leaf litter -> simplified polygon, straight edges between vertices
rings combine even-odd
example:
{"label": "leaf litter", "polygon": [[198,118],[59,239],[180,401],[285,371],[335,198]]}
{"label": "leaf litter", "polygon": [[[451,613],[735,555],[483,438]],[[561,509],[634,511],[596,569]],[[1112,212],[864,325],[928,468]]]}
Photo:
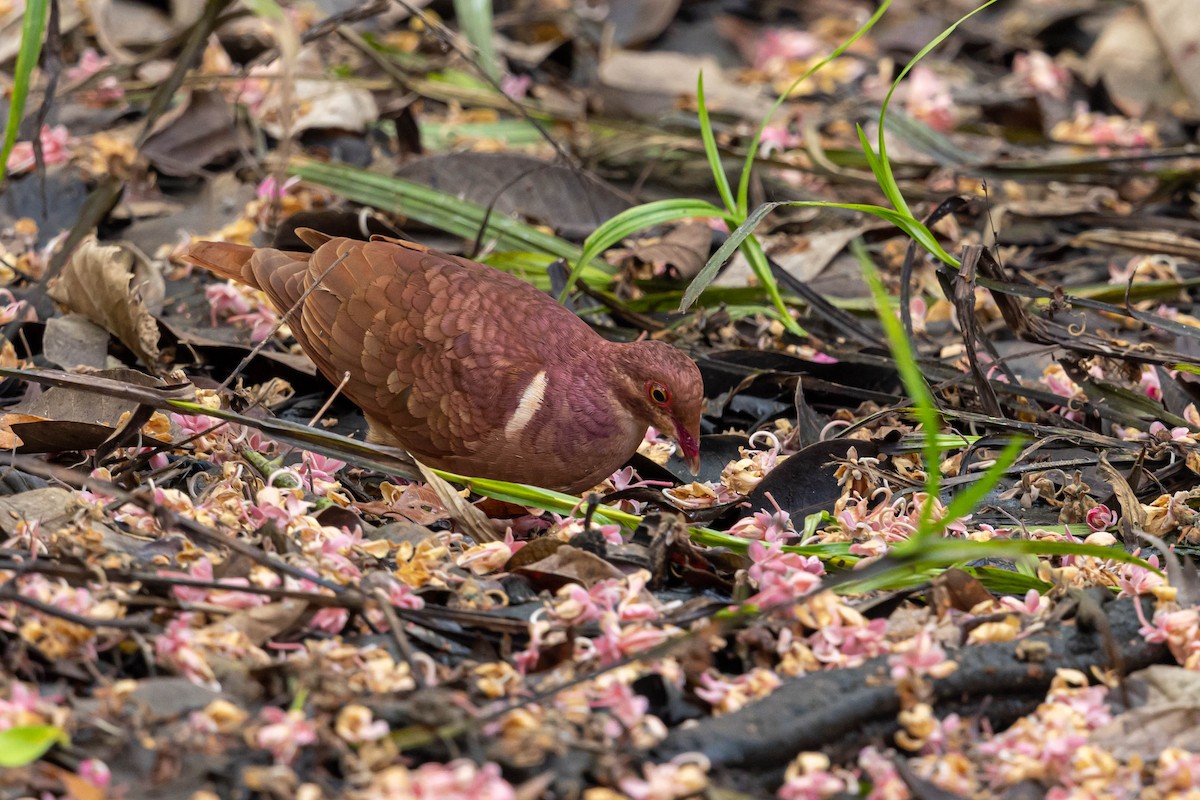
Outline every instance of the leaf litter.
{"label": "leaf litter", "polygon": [[[362,415],[319,381],[262,295],[194,273],[172,258],[191,236],[259,244],[292,241],[295,227],[402,234],[509,269],[557,293],[563,278],[549,263],[632,202],[714,194],[696,122],[695,72],[704,67],[718,152],[740,162],[774,94],[790,94],[762,132],[750,200],[881,202],[853,124],[878,134],[877,110],[897,68],[970,7],[937,18],[901,1],[831,66],[796,84],[875,10],[787,4],[769,10],[716,1],[658,9],[640,50],[600,50],[604,20],[522,5],[497,22],[508,70],[494,85],[481,75],[454,25],[415,4],[368,4],[335,14],[296,5],[287,18],[306,45],[296,55],[268,11],[224,20],[183,7],[155,41],[139,41],[112,28],[122,3],[97,5],[92,30],[65,14],[46,52],[66,66],[67,88],[43,98],[46,76],[36,72],[32,98],[48,112],[10,154],[0,244],[4,469],[0,479],[0,750],[10,759],[0,781],[15,796],[659,798],[710,797],[1176,797],[1194,791],[1200,761],[1193,735],[1200,634],[1194,566],[1198,534],[1197,247],[1195,25],[1168,25],[1170,1],[1116,9],[1084,0],[1060,15],[1034,3],[1000,3],[964,23],[902,82],[884,132],[891,172],[944,248],[963,255],[957,271],[915,249],[898,230],[830,208],[777,207],[755,233],[803,336],[790,332],[753,271],[731,263],[686,316],[675,313],[687,284],[729,233],[720,220],[650,223],[590,266],[573,307],[615,338],[650,332],[694,353],[709,400],[696,481],[653,429],[633,461],[585,499],[426,471],[396,452],[362,443]],[[856,241],[880,270],[941,420],[935,460],[863,281]],[[385,197],[397,172],[431,197],[469,198],[484,214]],[[249,203],[199,188],[211,179],[254,188]],[[1016,436],[1022,449],[993,486],[987,469]],[[609,4],[621,26],[643,16],[634,2]],[[195,40],[199,60],[167,63],[184,43]],[[300,153],[329,167],[303,182],[304,168]],[[970,509],[953,501],[979,488]]]}

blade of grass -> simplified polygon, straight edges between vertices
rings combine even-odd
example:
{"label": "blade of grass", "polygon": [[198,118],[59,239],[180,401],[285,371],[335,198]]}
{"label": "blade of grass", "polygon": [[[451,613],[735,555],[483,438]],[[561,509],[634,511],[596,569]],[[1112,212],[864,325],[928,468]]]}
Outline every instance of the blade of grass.
{"label": "blade of grass", "polygon": [[[1072,542],[1039,541],[1018,539],[975,541],[934,537],[924,542],[920,548],[907,548],[903,554],[895,550],[885,558],[886,567],[877,574],[839,586],[839,592],[863,593],[880,590],[891,590],[913,585],[913,581],[897,584],[897,579],[909,576],[926,580],[949,567],[987,559],[1013,559],[1028,555],[1039,556],[1079,555],[1135,565],[1162,574],[1145,560],[1131,554],[1119,547],[1105,547]],[[1010,577],[1008,582],[1019,582],[1018,578]]]}
{"label": "blade of grass", "polygon": [[703,71],[699,71],[697,79],[697,96],[698,114],[702,139],[707,159],[713,174],[715,183],[719,194],[726,208],[732,213],[736,213],[737,208],[721,158],[720,152],[716,142],[715,137],[707,107],[704,91]]}
{"label": "blade of grass", "polygon": [[[21,39],[14,70],[13,84],[3,144],[0,150],[0,182],[7,176],[7,160],[16,142],[32,80],[32,75],[40,56],[49,8],[48,0],[27,0],[22,20]],[[34,131],[33,136],[40,136],[40,131]]]}
{"label": "blade of grass", "polygon": [[583,249],[574,263],[563,288],[558,295],[559,303],[564,301],[585,264],[591,264],[604,251],[636,232],[666,222],[695,217],[731,220],[729,213],[706,201],[686,198],[678,198],[651,202],[623,211],[602,224],[585,240]]}
{"label": "blade of grass", "polygon": [[868,213],[895,225],[941,260],[956,266],[958,261],[945,252],[931,231],[918,220],[891,209],[876,205],[817,201],[778,201],[761,204],[739,225],[695,277],[685,292],[680,305],[680,312],[687,311],[703,291],[710,285],[723,265],[751,234],[764,217],[771,211],[781,206],[831,208]]}
{"label": "blade of grass", "polygon": [[493,12],[491,0],[454,0],[453,4],[458,25],[478,55],[480,67],[494,81],[499,82],[501,75],[493,39]]}
{"label": "blade of grass", "polygon": [[748,198],[749,184],[754,161],[757,155],[761,137],[771,119],[794,89],[825,66],[840,56],[874,26],[888,9],[893,0],[884,0],[872,16],[852,35],[828,55],[802,74],[783,92],[778,97],[759,125],[749,146],[739,179],[736,210],[738,214],[743,217],[748,213]]}
{"label": "blade of grass", "polygon": [[743,244],[743,251],[752,270],[777,311],[778,317],[788,331],[797,336],[805,336],[806,332],[802,329],[792,316],[783,298],[776,280],[771,270],[769,261],[758,240],[753,237],[748,237]]}
{"label": "blade of grass", "polygon": [[929,528],[934,504],[940,489],[940,463],[941,449],[937,446],[942,420],[932,394],[916,361],[911,344],[900,321],[893,312],[881,279],[860,237],[849,245],[858,262],[876,304],[878,319],[885,333],[897,369],[907,392],[913,401],[925,440],[924,454],[925,462],[925,486],[926,498],[919,517],[917,539],[922,539]]}
{"label": "blade of grass", "polygon": [[[966,14],[950,25],[921,49],[905,66],[894,81],[883,101],[878,118],[878,172],[873,164],[872,169],[881,188],[896,210],[910,217],[913,216],[906,203],[893,174],[890,161],[887,156],[885,136],[887,110],[893,95],[901,82],[915,65],[953,33],[963,23],[999,0],[989,0]],[[864,153],[876,154],[864,141]]]}
{"label": "blade of grass", "polygon": [[[505,249],[528,250],[577,261],[581,254],[578,246],[503,214],[491,213],[484,207],[418,183],[346,165],[324,163],[298,157],[289,162],[289,173],[305,180],[334,190],[347,199],[406,216],[465,238],[474,238],[480,227],[486,224],[489,231]],[[612,268],[597,260],[588,264],[608,274],[612,274]]]}

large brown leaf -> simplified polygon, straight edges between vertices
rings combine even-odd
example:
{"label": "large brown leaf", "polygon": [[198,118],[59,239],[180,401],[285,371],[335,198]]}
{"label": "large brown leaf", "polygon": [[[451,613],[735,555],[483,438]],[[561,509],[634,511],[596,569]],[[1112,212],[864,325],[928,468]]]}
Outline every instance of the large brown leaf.
{"label": "large brown leaf", "polygon": [[159,356],[159,329],[152,313],[161,308],[164,294],[164,283],[161,275],[144,256],[131,248],[118,245],[101,245],[93,239],[83,242],[51,286],[50,294],[54,299],[109,331],[131,350],[148,368],[156,369]]}

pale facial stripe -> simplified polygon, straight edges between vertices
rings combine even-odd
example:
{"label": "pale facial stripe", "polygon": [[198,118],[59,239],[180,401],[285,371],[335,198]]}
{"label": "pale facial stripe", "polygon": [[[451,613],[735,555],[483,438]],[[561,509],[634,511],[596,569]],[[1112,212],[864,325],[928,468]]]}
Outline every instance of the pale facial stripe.
{"label": "pale facial stripe", "polygon": [[542,370],[535,375],[524,391],[517,406],[505,428],[505,437],[512,437],[525,428],[531,421],[543,404],[548,382],[546,371]]}

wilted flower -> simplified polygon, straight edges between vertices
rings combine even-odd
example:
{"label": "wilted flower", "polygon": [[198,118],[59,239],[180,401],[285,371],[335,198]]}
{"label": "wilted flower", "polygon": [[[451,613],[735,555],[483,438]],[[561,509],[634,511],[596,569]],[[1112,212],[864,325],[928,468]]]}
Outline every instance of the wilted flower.
{"label": "wilted flower", "polygon": [[[47,166],[69,162],[71,155],[69,149],[71,138],[65,126],[60,125],[53,127],[43,126],[39,134],[44,161]],[[8,175],[18,175],[33,170],[36,165],[33,143],[29,141],[22,141],[15,144],[9,154],[7,162]]]}
{"label": "wilted flower", "polygon": [[619,780],[619,788],[632,800],[681,800],[700,795],[708,787],[707,773],[710,767],[709,759],[698,753],[684,753],[663,764],[645,763],[642,768],[643,778],[627,777]]}
{"label": "wilted flower", "polygon": [[809,59],[824,49],[824,44],[818,37],[804,30],[789,28],[768,27],[763,32],[754,57],[754,69],[778,68],[784,62]]}
{"label": "wilted flower", "polygon": [[14,680],[8,686],[9,699],[0,698],[0,732],[13,727],[47,723],[54,705],[54,698],[43,698],[36,689],[24,683]]}
{"label": "wilted flower", "polygon": [[[179,600],[190,603],[204,603],[230,609],[241,609],[253,607],[269,602],[269,597],[264,594],[253,593],[222,589],[178,585],[170,587],[173,594]],[[160,570],[158,574],[163,577],[178,577],[207,582],[215,582],[212,562],[206,557],[201,557],[191,563],[186,573],[164,570]],[[221,584],[233,587],[249,587],[249,581],[244,577],[222,579]]]}
{"label": "wilted flower", "polygon": [[1086,514],[1085,519],[1089,528],[1094,531],[1102,531],[1117,523],[1117,514],[1102,503],[1090,508]]}
{"label": "wilted flower", "polygon": [[893,761],[874,747],[870,746],[860,751],[858,761],[859,766],[869,779],[872,789],[869,797],[873,800],[897,800],[909,798],[911,794],[905,782],[900,776]]}
{"label": "wilted flower", "polygon": [[526,97],[532,84],[532,78],[526,74],[517,75],[513,74],[507,74],[501,80],[501,90],[508,97],[515,100],[520,100]]}
{"label": "wilted flower", "polygon": [[732,678],[723,677],[712,670],[705,671],[699,678],[699,684],[694,690],[696,695],[710,704],[715,713],[728,713],[740,709],[752,700],[767,696],[781,685],[781,679],[774,671],[759,667]]}
{"label": "wilted flower", "polygon": [[480,766],[466,759],[460,759],[444,764],[427,762],[414,769],[403,766],[390,767],[372,776],[370,785],[356,796],[366,800],[496,800],[515,800],[515,792],[511,784],[504,780],[497,765],[489,762]]}
{"label": "wilted flower", "polygon": [[824,566],[817,557],[807,557],[784,551],[782,541],[775,540],[766,542],[754,541],[749,545],[748,554],[753,563],[746,573],[755,583],[760,591],[747,600],[761,607],[770,607],[789,604],[810,593],[820,584],[820,576],[824,574]]}
{"label": "wilted flower", "polygon": [[36,311],[23,300],[17,300],[9,289],[0,289],[0,325],[6,325],[21,317],[27,321],[35,321],[37,317]]}
{"label": "wilted flower", "polygon": [[105,789],[110,785],[112,776],[110,769],[104,761],[94,758],[88,758],[80,761],[77,771],[79,777],[98,788]]}
{"label": "wilted flower", "polygon": [[286,179],[281,185],[273,174],[264,178],[259,184],[256,190],[256,196],[261,201],[273,201],[281,199],[300,181],[299,175]]}
{"label": "wilted flower", "polygon": [[1200,610],[1196,607],[1172,610],[1168,608],[1160,608],[1155,611],[1152,622],[1145,621],[1140,603],[1135,603],[1135,608],[1142,623],[1139,633],[1150,643],[1166,643],[1171,653],[1179,664],[1189,669],[1200,669]]}
{"label": "wilted flower", "polygon": [[[721,480],[735,492],[745,495],[750,493],[777,465],[782,447],[777,437],[768,431],[757,431],[748,439],[751,449],[740,448],[742,458],[728,463],[722,472]],[[764,449],[753,449],[761,439],[766,444]],[[771,500],[778,512],[780,507]]]}
{"label": "wilted flower", "polygon": [[324,496],[337,485],[336,473],[346,466],[346,462],[306,450],[303,454],[303,461],[299,471],[305,479],[305,483],[310,486],[312,493],[318,496]]}
{"label": "wilted flower", "polygon": [[1049,600],[1034,589],[1030,589],[1024,597],[1023,601],[1011,596],[1000,597],[999,604],[1006,609],[1030,616],[1034,616],[1046,610],[1051,606]]}
{"label": "wilted flower", "polygon": [[1032,51],[1027,53],[1015,53],[1013,60],[1013,72],[1020,84],[1038,94],[1042,94],[1064,101],[1068,95],[1070,80],[1070,72],[1058,64],[1046,52]]}
{"label": "wilted flower", "polygon": [[[1165,577],[1151,570],[1136,564],[1123,563],[1118,566],[1118,579],[1117,584],[1120,590],[1119,596],[1137,596],[1143,594],[1153,594],[1155,589],[1166,586],[1166,581]],[[1160,557],[1156,554],[1150,556],[1146,561],[1154,567],[1158,568]]]}
{"label": "wilted flower", "polygon": [[[87,105],[100,107],[125,100],[125,92],[117,78],[113,74],[102,78],[90,88],[79,93],[80,99]],[[94,48],[85,48],[76,65],[66,70],[64,74],[69,83],[77,84],[111,66],[111,59],[98,53]]]}
{"label": "wilted flower", "polygon": [[252,302],[247,293],[253,291],[231,281],[210,283],[204,291],[210,306],[210,316],[212,324],[215,328],[221,319],[238,324],[245,324],[251,328],[250,337],[252,342],[260,342],[268,337],[279,322],[278,316],[267,302]]}
{"label": "wilted flower", "polygon": [[893,647],[893,653],[888,659],[893,679],[900,680],[910,676],[929,675],[936,677],[943,677],[958,668],[956,663],[947,659],[946,653],[934,638],[932,627],[926,626],[914,637]]}
{"label": "wilted flower", "polygon": [[1050,133],[1050,139],[1060,142],[1094,146],[1106,149],[1110,147],[1145,147],[1156,146],[1160,143],[1157,128],[1152,122],[1133,120],[1118,116],[1111,116],[1091,111],[1085,102],[1078,102],[1074,109],[1074,117],[1055,124]]}
{"label": "wilted flower", "polygon": [[729,532],[732,535],[769,542],[782,541],[795,538],[799,535],[795,530],[788,512],[782,510],[769,491],[765,496],[775,508],[775,513],[770,513],[765,510],[760,511],[739,520],[730,527]]}
{"label": "wilted flower", "polygon": [[842,795],[858,795],[858,782],[850,771],[842,769],[831,769],[830,759],[824,753],[806,752],[798,755],[789,765],[785,773],[784,783],[775,795],[782,800],[821,800]]}
{"label": "wilted flower", "polygon": [[948,85],[938,74],[928,67],[918,64],[909,74],[905,87],[905,109],[912,116],[940,133],[948,133],[953,130],[956,122],[956,115],[953,100]]}
{"label": "wilted flower", "polygon": [[367,707],[357,704],[351,704],[342,708],[337,717],[334,727],[337,734],[344,740],[352,744],[358,744],[377,740],[387,735],[390,731],[388,723],[384,720],[374,720],[372,711]]}
{"label": "wilted flower", "polygon": [[317,741],[317,730],[315,724],[306,718],[302,710],[294,709],[286,711],[273,705],[262,708],[259,715],[265,724],[248,732],[247,739],[250,744],[269,751],[277,764],[290,764],[301,748]]}

